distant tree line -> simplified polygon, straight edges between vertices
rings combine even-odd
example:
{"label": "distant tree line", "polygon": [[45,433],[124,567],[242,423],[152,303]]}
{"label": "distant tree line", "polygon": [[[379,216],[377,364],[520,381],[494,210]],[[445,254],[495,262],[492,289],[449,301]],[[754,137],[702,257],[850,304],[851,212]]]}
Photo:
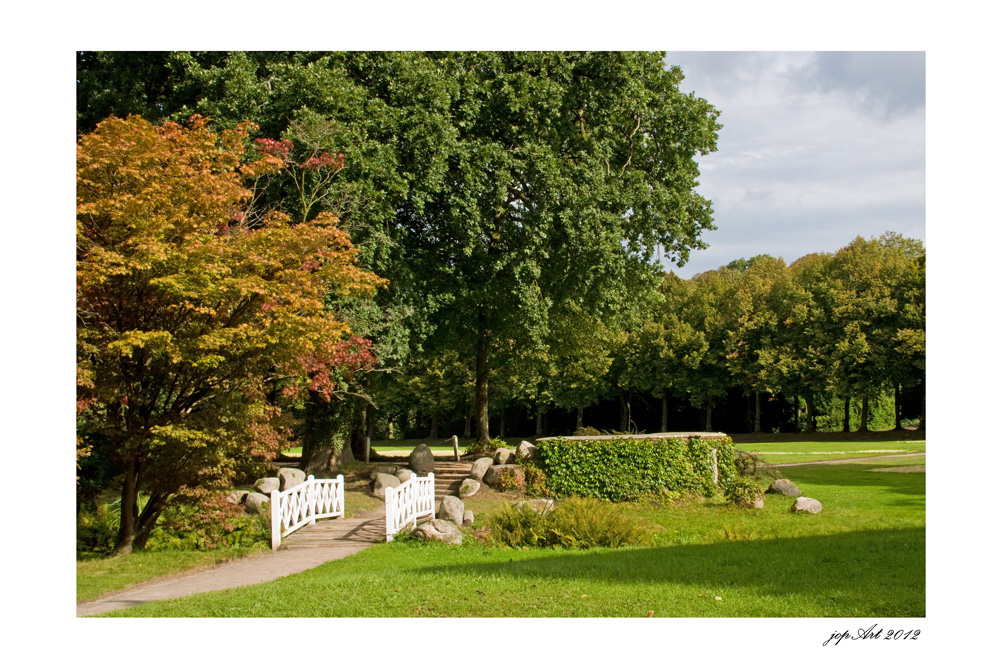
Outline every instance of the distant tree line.
{"label": "distant tree line", "polygon": [[[672,273],[663,274],[656,302],[633,327],[615,329],[580,312],[580,325],[565,332],[563,354],[517,358],[502,374],[506,381],[494,394],[494,423],[501,434],[565,435],[584,425],[610,431],[722,430],[732,432],[899,429],[904,421],[924,427],[925,335],[925,251],[921,242],[888,232],[876,239],[859,238],[835,253],[812,253],[789,265],[768,255],[742,259],[684,281]],[[416,357],[393,381],[383,403],[390,413],[382,425],[383,438],[390,422],[408,436],[433,438],[452,432],[470,433],[471,363],[453,353]]]}

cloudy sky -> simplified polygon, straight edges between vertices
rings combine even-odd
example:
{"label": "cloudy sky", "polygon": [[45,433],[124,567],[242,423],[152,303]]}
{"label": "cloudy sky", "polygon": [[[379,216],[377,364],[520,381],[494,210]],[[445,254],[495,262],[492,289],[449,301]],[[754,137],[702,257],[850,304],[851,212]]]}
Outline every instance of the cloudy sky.
{"label": "cloudy sky", "polygon": [[683,278],[724,265],[736,258],[765,254],[783,257],[787,263],[812,252],[834,252],[859,235],[870,238],[888,230],[925,241],[925,61],[924,52],[765,52],[675,52],[667,52],[667,63],[680,66],[686,77],[680,88],[704,98],[721,111],[718,151],[699,159],[702,176],[699,192],[712,201],[717,229],[703,236],[711,248],[693,253],[688,264],[673,270]]}

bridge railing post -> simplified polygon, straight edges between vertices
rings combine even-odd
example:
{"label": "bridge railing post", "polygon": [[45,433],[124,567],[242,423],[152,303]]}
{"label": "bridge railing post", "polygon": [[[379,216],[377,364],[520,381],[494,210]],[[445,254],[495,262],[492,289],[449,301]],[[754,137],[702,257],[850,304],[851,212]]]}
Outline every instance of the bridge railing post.
{"label": "bridge railing post", "polygon": [[280,499],[280,493],[277,489],[270,492],[271,539],[272,550],[276,550],[280,546],[281,538],[281,522]]}

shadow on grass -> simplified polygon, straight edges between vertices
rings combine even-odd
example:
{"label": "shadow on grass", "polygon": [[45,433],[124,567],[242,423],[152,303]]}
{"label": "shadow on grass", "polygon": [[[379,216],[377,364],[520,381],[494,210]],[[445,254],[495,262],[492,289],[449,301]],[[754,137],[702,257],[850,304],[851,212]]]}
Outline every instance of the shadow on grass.
{"label": "shadow on grass", "polygon": [[[613,585],[653,584],[695,586],[709,591],[728,586],[751,590],[757,595],[785,599],[792,595],[822,603],[827,599],[834,610],[865,609],[870,615],[921,616],[925,614],[925,532],[921,527],[850,532],[832,535],[636,549],[577,551],[544,550],[512,552],[509,562],[456,564],[417,569],[413,574],[521,577],[531,580],[600,580]],[[786,610],[774,609],[774,616],[787,615]]]}

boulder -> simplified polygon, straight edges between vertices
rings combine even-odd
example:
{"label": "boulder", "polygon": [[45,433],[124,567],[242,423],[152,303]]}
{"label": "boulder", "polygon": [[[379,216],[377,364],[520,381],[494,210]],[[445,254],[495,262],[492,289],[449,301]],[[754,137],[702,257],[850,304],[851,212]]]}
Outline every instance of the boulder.
{"label": "boulder", "polygon": [[458,526],[451,522],[443,519],[435,519],[421,524],[413,531],[413,535],[425,539],[443,542],[449,544],[461,544],[463,538],[463,534]]}
{"label": "boulder", "polygon": [[512,464],[506,464],[502,465],[493,465],[487,470],[483,477],[483,482],[490,486],[495,486],[499,480],[500,472],[506,470],[513,470],[517,469],[517,466]]}
{"label": "boulder", "polygon": [[795,503],[791,506],[790,511],[794,513],[803,513],[818,514],[822,509],[821,503],[817,500],[803,496],[796,499]]}
{"label": "boulder", "polygon": [[495,465],[513,464],[515,460],[515,451],[505,448],[500,448],[495,451],[493,459]]}
{"label": "boulder", "polygon": [[267,514],[270,508],[265,505],[270,502],[270,497],[261,493],[251,492],[246,495],[244,504],[246,513],[251,514]]}
{"label": "boulder", "polygon": [[396,471],[395,475],[401,482],[405,482],[417,475],[413,471],[405,468],[402,468]]}
{"label": "boulder", "polygon": [[390,487],[394,488],[399,486],[402,483],[399,478],[393,475],[382,473],[378,473],[376,477],[371,484],[371,492],[377,497],[385,499],[386,494],[385,489]]}
{"label": "boulder", "polygon": [[474,513],[470,510],[465,510],[463,517],[463,525],[466,526],[472,525],[474,522]]}
{"label": "boulder", "polygon": [[262,478],[257,480],[254,487],[260,494],[269,495],[272,490],[280,490],[280,479],[276,477],[268,477],[266,478]]}
{"label": "boulder", "polygon": [[278,470],[278,477],[280,484],[279,489],[282,491],[292,488],[306,481],[306,475],[304,471],[294,468],[282,468]]}
{"label": "boulder", "polygon": [[243,490],[235,490],[226,496],[229,503],[240,505],[238,504],[244,504],[249,491]]}
{"label": "boulder", "polygon": [[490,457],[480,457],[472,464],[470,476],[475,479],[482,480],[484,475],[493,464],[493,459]]}
{"label": "boulder", "polygon": [[419,475],[434,471],[435,467],[433,455],[431,451],[427,445],[422,443],[416,446],[410,454],[408,460],[409,465],[407,467]]}
{"label": "boulder", "polygon": [[379,464],[374,466],[369,473],[369,479],[374,481],[379,474],[395,475],[397,471],[397,466],[386,464]]}
{"label": "boulder", "polygon": [[801,493],[794,483],[787,479],[782,478],[773,481],[765,493],[775,493],[787,496],[797,497],[801,496]]}
{"label": "boulder", "polygon": [[527,441],[522,441],[517,449],[517,457],[521,460],[530,460],[536,458],[537,450],[536,446]]}
{"label": "boulder", "polygon": [[736,504],[742,507],[758,509],[763,509],[765,505],[765,500],[763,495],[758,495],[751,500],[742,498],[737,499]]}
{"label": "boulder", "polygon": [[481,482],[475,478],[469,477],[462,481],[459,491],[459,498],[465,498],[474,495],[481,487]]}
{"label": "boulder", "polygon": [[453,496],[444,496],[441,502],[438,518],[444,519],[450,521],[456,525],[461,526],[463,522],[465,509],[463,501],[457,497]]}
{"label": "boulder", "polygon": [[554,506],[554,501],[551,499],[534,499],[518,502],[515,506],[519,509],[529,509],[541,514],[545,514],[551,511]]}

